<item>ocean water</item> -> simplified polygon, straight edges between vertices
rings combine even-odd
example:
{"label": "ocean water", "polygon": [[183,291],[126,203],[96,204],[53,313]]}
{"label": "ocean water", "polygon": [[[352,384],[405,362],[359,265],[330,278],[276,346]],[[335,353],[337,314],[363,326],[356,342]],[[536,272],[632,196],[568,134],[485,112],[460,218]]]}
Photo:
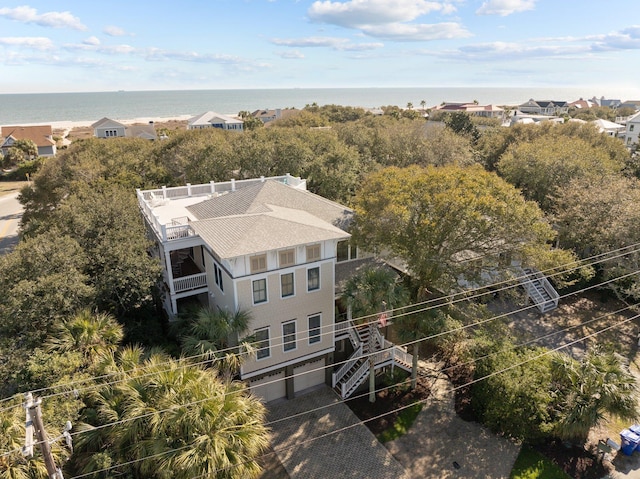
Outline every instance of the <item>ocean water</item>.
{"label": "ocean water", "polygon": [[[11,125],[60,121],[96,121],[104,117],[121,120],[147,117],[156,118],[198,114],[208,111],[235,115],[244,110],[253,111],[259,109],[300,108],[313,103],[320,105],[335,104],[346,106],[373,108],[389,105],[405,107],[410,103],[419,108],[423,99],[429,107],[448,101],[477,101],[481,104],[516,105],[525,102],[529,99],[574,101],[578,99],[604,96],[608,98],[630,99],[634,92],[597,92],[574,88],[386,88],[260,89],[155,91],[123,91],[80,93],[0,94],[0,125]],[[621,97],[616,95],[631,95]]]}

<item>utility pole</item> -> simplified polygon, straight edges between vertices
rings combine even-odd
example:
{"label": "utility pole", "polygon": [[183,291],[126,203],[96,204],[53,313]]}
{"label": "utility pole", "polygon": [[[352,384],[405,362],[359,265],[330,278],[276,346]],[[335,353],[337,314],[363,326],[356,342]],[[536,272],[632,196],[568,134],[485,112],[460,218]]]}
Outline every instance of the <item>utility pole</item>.
{"label": "utility pole", "polygon": [[[34,400],[32,394],[28,393],[26,397],[27,401],[26,405],[27,413],[27,428],[29,428],[29,419],[31,420],[33,428],[33,432],[35,432],[38,444],[42,453],[47,473],[50,479],[62,479],[62,473],[56,466],[42,418],[41,407],[41,399]],[[27,438],[25,451],[29,451],[29,431],[27,431]],[[31,445],[31,456],[33,453],[33,449]]]}

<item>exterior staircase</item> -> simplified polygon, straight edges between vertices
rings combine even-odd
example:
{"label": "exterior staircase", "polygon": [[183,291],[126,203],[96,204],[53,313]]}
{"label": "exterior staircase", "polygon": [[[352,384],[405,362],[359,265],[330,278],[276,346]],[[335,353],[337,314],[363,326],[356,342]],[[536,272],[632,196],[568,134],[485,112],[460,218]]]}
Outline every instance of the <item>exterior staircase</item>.
{"label": "exterior staircase", "polygon": [[540,272],[532,268],[519,268],[517,271],[520,283],[526,291],[528,296],[536,306],[541,313],[545,313],[554,309],[558,306],[559,295],[544,275]]}
{"label": "exterior staircase", "polygon": [[350,321],[349,338],[355,350],[348,360],[332,375],[332,385],[342,399],[348,399],[368,378],[372,361],[375,372],[387,366],[397,366],[411,373],[412,356],[403,349],[384,339],[377,328],[366,325],[355,326]]}

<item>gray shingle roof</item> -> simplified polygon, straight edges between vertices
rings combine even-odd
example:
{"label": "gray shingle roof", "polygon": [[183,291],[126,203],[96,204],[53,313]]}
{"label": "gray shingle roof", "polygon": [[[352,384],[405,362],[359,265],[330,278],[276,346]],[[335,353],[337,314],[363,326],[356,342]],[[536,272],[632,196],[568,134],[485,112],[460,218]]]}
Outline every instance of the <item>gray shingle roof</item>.
{"label": "gray shingle roof", "polygon": [[190,223],[194,230],[215,252],[221,258],[231,258],[245,255],[256,254],[272,250],[288,248],[303,244],[308,244],[333,239],[347,239],[350,235],[336,227],[303,212],[275,207],[274,212],[206,219]]}
{"label": "gray shingle roof", "polygon": [[347,239],[350,235],[343,230],[350,219],[352,212],[343,206],[303,190],[299,190],[275,181],[265,181],[210,199],[187,208],[198,220],[190,223],[196,233],[222,258],[230,258],[250,254],[254,254],[332,239]]}
{"label": "gray shingle roof", "polygon": [[265,205],[277,206],[305,211],[333,225],[344,229],[348,225],[353,211],[341,205],[304,190],[296,189],[275,181],[265,181],[238,190],[188,207],[187,208],[198,220],[235,215],[259,213],[267,211]]}

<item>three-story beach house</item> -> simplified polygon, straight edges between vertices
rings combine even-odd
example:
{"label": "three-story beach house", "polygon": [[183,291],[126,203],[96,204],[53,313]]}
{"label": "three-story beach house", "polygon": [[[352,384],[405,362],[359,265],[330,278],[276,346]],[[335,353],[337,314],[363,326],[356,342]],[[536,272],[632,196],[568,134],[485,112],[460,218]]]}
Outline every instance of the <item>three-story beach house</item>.
{"label": "three-story beach house", "polygon": [[241,378],[249,382],[251,389],[266,400],[294,396],[296,392],[319,384],[331,382],[332,353],[335,349],[335,267],[340,243],[348,241],[351,236],[345,231],[353,212],[348,208],[306,191],[306,180],[288,175],[277,177],[138,191],[138,200],[150,233],[155,241],[154,253],[160,257],[164,271],[163,291],[165,311],[173,318],[190,302],[197,301],[201,304],[232,312],[243,310],[252,313],[251,332],[258,342],[255,358],[242,365]]}
{"label": "three-story beach house", "polygon": [[[289,175],[274,177],[137,191],[139,204],[154,244],[153,253],[159,257],[164,269],[162,292],[165,310],[172,319],[191,302],[231,312],[246,311],[251,313],[250,333],[255,338],[256,355],[241,366],[240,377],[247,381],[252,391],[268,401],[284,397],[293,398],[298,392],[323,383],[330,384],[343,398],[353,394],[366,380],[373,368],[374,374],[388,366],[410,368],[411,358],[406,352],[383,338],[378,330],[366,324],[356,325],[350,320],[335,323],[336,263],[346,266],[356,260],[357,249],[349,245],[350,234],[346,231],[353,214],[350,209],[307,191],[305,180]],[[346,360],[333,367],[336,344]]]}

